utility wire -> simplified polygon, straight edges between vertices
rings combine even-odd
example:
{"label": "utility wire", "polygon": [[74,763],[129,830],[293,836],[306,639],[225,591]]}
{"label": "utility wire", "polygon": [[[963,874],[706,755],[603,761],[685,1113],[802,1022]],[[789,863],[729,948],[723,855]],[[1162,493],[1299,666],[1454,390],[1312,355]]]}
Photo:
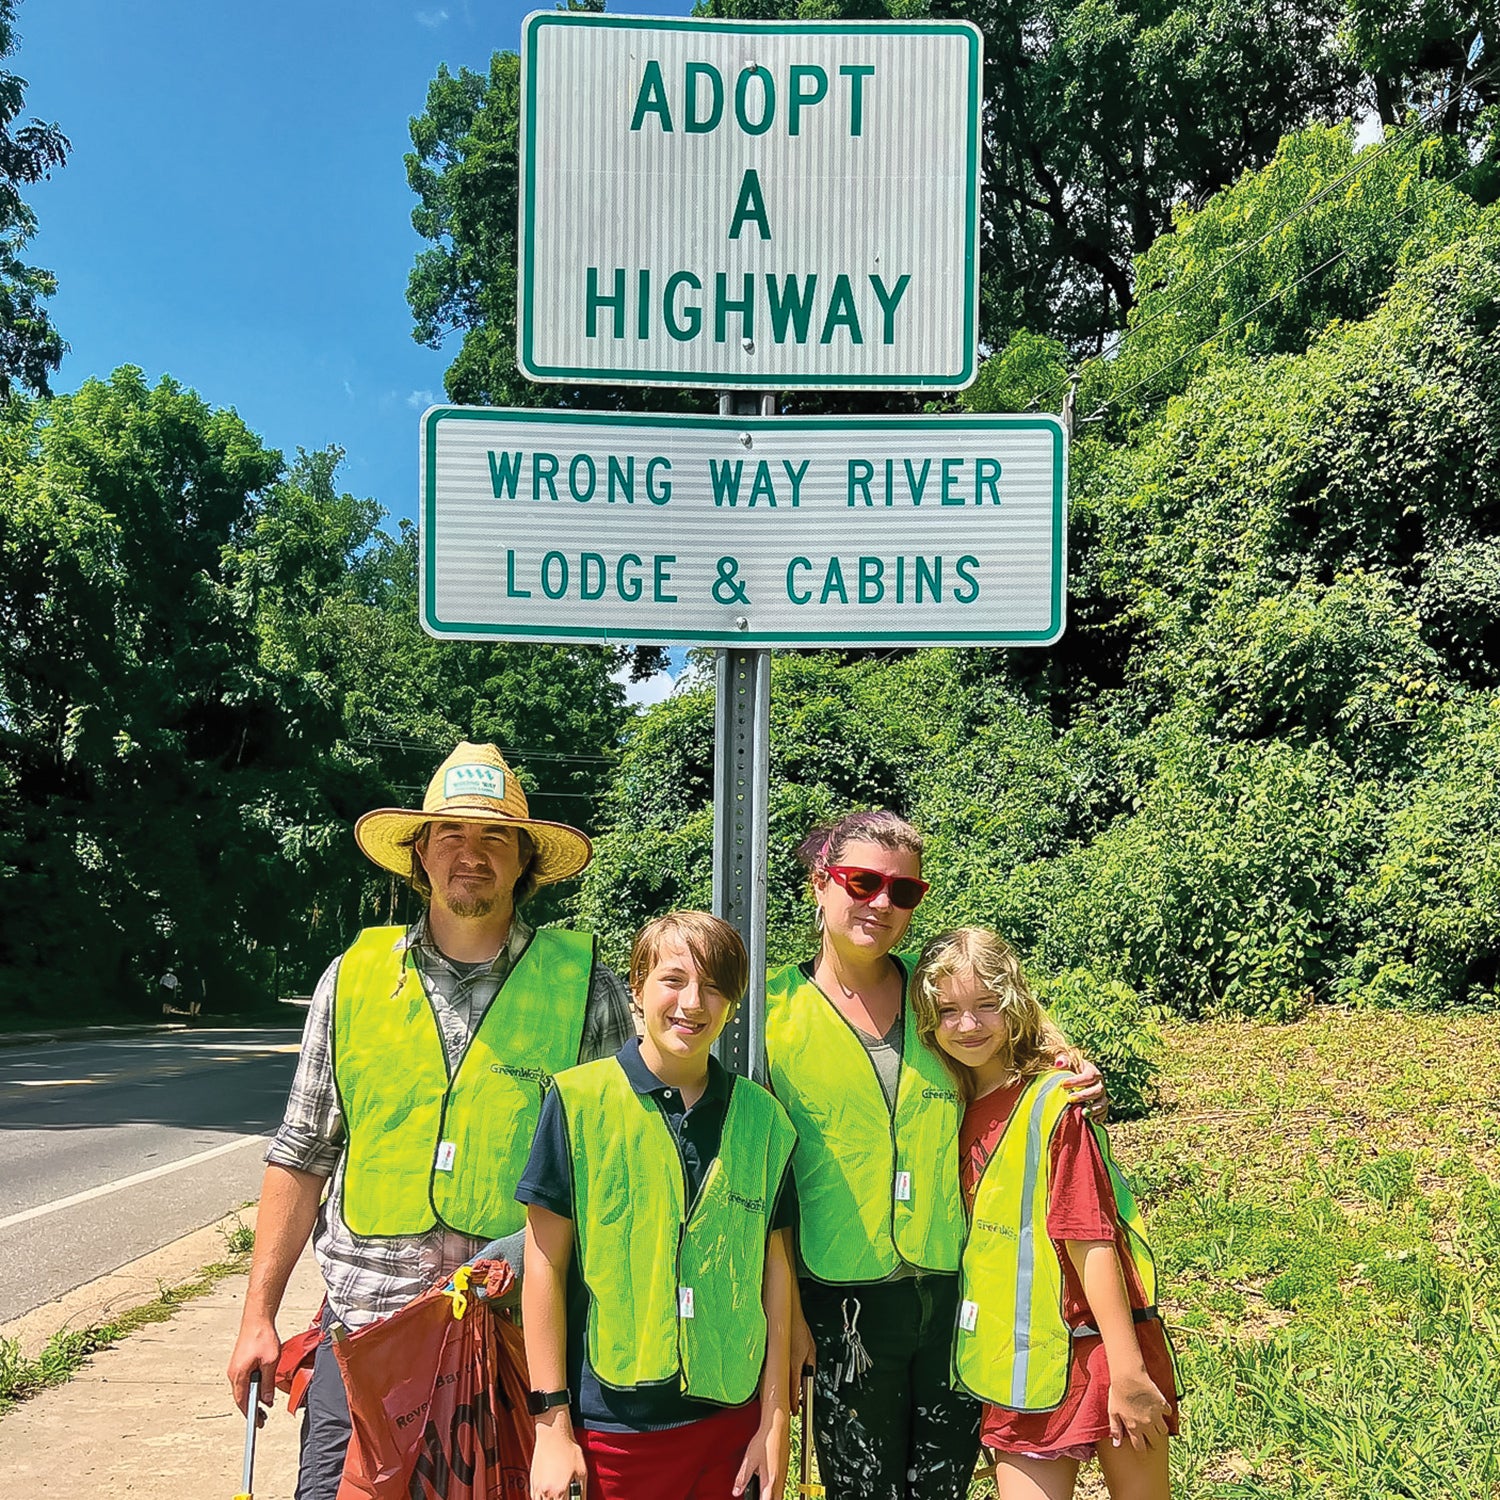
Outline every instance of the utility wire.
{"label": "utility wire", "polygon": [[[1206,347],[1242,325],[1266,307],[1281,300],[1306,282],[1347,257],[1351,252],[1351,247],[1345,247],[1310,269],[1291,283],[1272,294],[1228,324],[1220,328],[1170,361],[1152,370],[1121,392],[1115,393],[1083,421],[1096,420],[1110,405],[1118,405],[1137,390],[1152,383]],[[1391,222],[1398,222],[1408,217],[1421,205],[1410,206]]]}
{"label": "utility wire", "polygon": [[[1448,108],[1450,100],[1434,101],[1413,120],[1379,146],[1363,153],[1347,172],[1321,188],[1250,241],[1237,246],[1215,266],[1183,280],[1162,306],[1133,327],[1123,330],[1110,347],[1110,354],[1115,356],[1124,345],[1170,313],[1192,291],[1197,290],[1205,280],[1218,280],[1224,273],[1275,234],[1312,209],[1388,153],[1404,145]],[[1032,406],[1052,405],[1089,365],[1105,358],[1103,353],[1087,356],[1062,380],[1034,399]],[[1499,61],[1459,82],[1459,96],[1500,69]],[[1306,275],[1278,294],[1260,303],[1246,318],[1309,279]],[[1201,348],[1227,330],[1221,330],[1195,347]],[[1333,257],[1308,276],[1340,259],[1341,255]],[[1161,369],[1172,368],[1184,355]],[[1145,382],[1137,382],[1132,391]]]}

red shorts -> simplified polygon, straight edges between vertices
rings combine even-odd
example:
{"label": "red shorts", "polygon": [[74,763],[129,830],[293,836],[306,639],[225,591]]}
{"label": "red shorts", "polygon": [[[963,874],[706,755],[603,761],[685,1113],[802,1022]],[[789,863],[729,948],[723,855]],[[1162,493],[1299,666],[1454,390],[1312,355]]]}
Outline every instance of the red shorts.
{"label": "red shorts", "polygon": [[580,1429],[577,1435],[588,1467],[588,1500],[729,1500],[744,1454],[759,1425],[759,1402],[755,1401],[680,1427],[641,1433]]}

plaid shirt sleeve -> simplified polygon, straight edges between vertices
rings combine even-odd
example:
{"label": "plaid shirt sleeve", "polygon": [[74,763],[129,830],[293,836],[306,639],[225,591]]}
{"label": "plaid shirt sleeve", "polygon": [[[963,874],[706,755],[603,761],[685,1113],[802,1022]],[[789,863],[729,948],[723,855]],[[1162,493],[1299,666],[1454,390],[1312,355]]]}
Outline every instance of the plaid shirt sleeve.
{"label": "plaid shirt sleeve", "polygon": [[596,963],[587,1002],[578,1062],[584,1063],[615,1055],[626,1042],[635,1037],[636,1033],[627,986],[613,971],[601,964]]}
{"label": "plaid shirt sleeve", "polygon": [[345,1131],[334,1082],[331,1029],[335,986],[339,964],[337,957],[325,970],[314,991],[305,1024],[301,1049],[283,1120],[265,1154],[265,1162],[304,1171],[326,1178],[333,1174],[344,1146]]}

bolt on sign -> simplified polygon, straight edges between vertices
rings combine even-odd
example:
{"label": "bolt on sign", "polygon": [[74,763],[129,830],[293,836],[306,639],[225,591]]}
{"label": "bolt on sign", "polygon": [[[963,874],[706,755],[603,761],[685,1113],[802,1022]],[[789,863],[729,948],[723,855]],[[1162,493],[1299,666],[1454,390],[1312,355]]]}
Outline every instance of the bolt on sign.
{"label": "bolt on sign", "polygon": [[1063,633],[1065,603],[1065,437],[1054,416],[892,417],[669,417],[436,406],[423,416],[421,619],[435,637],[601,643],[654,641],[739,647],[1052,643]]}
{"label": "bolt on sign", "polygon": [[981,33],[966,22],[723,23],[561,12],[532,14],[523,25],[518,367],[532,381],[792,389],[956,389],[972,383],[976,363]]}

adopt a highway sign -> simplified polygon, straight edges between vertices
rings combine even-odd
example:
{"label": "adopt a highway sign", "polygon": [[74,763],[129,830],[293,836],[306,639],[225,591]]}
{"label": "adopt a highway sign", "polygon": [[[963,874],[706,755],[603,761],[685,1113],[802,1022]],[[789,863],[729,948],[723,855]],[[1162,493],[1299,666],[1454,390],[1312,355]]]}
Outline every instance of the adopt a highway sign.
{"label": "adopt a highway sign", "polygon": [[439,638],[598,643],[647,641],[740,647],[1051,644],[1064,629],[1066,555],[1065,436],[1054,416],[848,417],[670,417],[436,406],[422,418],[421,620]]}
{"label": "adopt a highway sign", "polygon": [[537,381],[716,387],[954,389],[971,383],[976,368],[981,33],[968,22],[725,23],[551,11],[524,22],[517,353],[521,373]]}

